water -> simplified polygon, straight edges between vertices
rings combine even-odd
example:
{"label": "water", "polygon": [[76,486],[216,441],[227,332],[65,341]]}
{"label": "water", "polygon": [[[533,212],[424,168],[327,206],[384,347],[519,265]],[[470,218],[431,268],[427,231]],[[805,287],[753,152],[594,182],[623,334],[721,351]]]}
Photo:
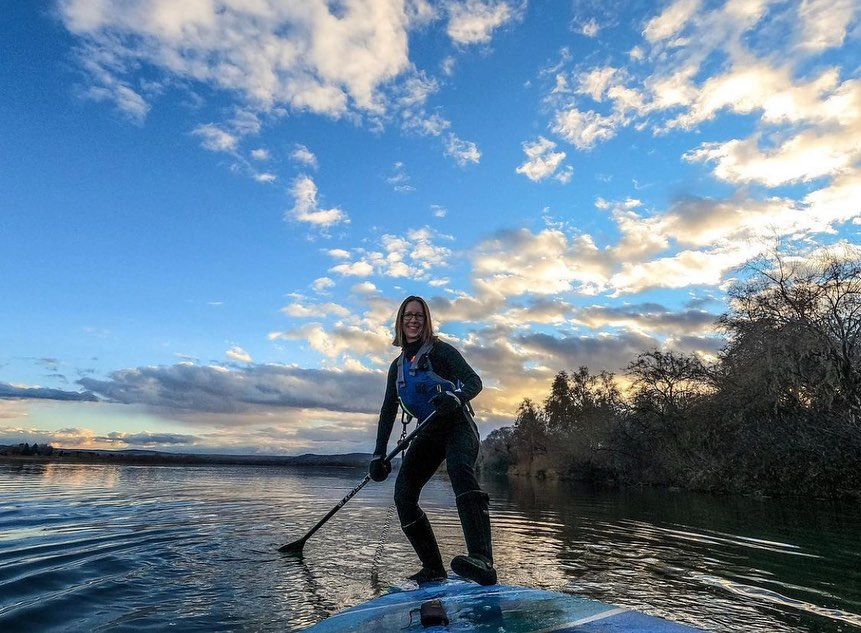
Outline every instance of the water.
{"label": "water", "polygon": [[[194,467],[49,464],[0,464],[0,631],[128,631],[287,632],[300,630],[343,608],[383,593],[416,569],[416,561],[391,512],[392,481],[367,486],[306,543],[303,557],[279,555],[276,547],[299,538],[364,476],[361,471],[330,469],[304,470],[258,467]],[[495,551],[501,582],[573,592],[717,631],[816,632],[861,631],[861,508],[858,504],[717,497],[666,491],[596,492],[574,486],[525,480],[483,482],[491,497]],[[461,552],[464,544],[447,480],[437,476],[426,489],[422,502],[435,527],[445,559]]]}

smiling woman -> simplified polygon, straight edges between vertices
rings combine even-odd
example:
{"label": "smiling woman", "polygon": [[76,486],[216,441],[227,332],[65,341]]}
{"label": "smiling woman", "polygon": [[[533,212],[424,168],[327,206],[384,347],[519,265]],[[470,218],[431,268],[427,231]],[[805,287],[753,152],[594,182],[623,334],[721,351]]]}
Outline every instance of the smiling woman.
{"label": "smiling woman", "polygon": [[493,563],[488,496],[481,488],[476,478],[475,468],[480,442],[479,433],[472,415],[470,402],[482,389],[481,380],[456,349],[435,336],[430,308],[423,298],[411,294],[400,304],[395,320],[393,345],[400,347],[402,352],[389,368],[384,399],[379,418],[376,444],[369,468],[370,478],[383,482],[391,471],[386,449],[399,406],[408,419],[415,418],[424,429],[407,449],[397,476],[394,498],[402,529],[421,562],[421,569],[409,577],[420,584],[445,579],[446,572],[431,524],[418,503],[422,490],[444,461],[454,493],[468,551],[467,555],[456,556],[451,563],[452,570],[459,575],[484,585],[496,584],[497,576]]}

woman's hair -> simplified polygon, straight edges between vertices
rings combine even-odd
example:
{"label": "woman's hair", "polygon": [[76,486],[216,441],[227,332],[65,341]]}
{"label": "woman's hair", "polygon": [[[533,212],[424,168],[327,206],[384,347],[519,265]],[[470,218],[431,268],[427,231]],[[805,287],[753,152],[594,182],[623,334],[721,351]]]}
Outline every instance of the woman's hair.
{"label": "woman's hair", "polygon": [[394,326],[395,335],[392,344],[398,347],[404,347],[407,343],[406,337],[403,327],[403,316],[406,310],[406,306],[411,302],[420,302],[425,316],[421,337],[423,343],[435,339],[434,335],[433,326],[430,309],[426,301],[422,297],[410,295],[404,300],[398,310]]}

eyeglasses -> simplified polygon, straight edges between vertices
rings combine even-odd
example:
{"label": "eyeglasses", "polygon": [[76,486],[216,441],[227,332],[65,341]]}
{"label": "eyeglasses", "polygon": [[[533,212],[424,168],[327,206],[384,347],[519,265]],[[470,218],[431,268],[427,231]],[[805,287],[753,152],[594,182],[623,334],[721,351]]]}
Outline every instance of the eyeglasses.
{"label": "eyeglasses", "polygon": [[423,322],[425,319],[425,314],[421,313],[403,313],[403,322],[407,322],[414,319],[419,322]]}

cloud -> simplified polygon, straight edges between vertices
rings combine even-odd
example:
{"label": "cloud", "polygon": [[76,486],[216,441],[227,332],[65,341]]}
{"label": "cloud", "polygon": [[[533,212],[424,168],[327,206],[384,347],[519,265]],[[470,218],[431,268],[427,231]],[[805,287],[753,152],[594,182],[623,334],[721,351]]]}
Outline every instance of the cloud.
{"label": "cloud", "polygon": [[346,316],[350,314],[350,310],[343,306],[335,303],[301,303],[297,301],[281,309],[281,311],[288,316],[299,318],[323,318],[330,315],[342,317]]}
{"label": "cloud", "polygon": [[579,336],[568,333],[526,333],[501,326],[492,328],[484,328],[476,333],[475,340],[482,343],[468,343],[462,346],[463,357],[479,371],[486,386],[475,402],[481,421],[510,425],[513,414],[524,397],[540,402],[547,396],[553,377],[561,370],[587,366],[594,374],[603,370],[619,373],[643,350],[660,347],[661,342],[655,338],[632,332],[599,335],[593,334]]}
{"label": "cloud", "polygon": [[336,283],[330,278],[326,276],[315,279],[312,283],[312,288],[316,291],[321,293],[333,287]]}
{"label": "cloud", "polygon": [[532,295],[543,295],[574,292],[591,294],[605,287],[608,275],[608,263],[590,238],[584,235],[570,238],[561,231],[549,229],[534,234],[525,229],[519,229],[500,232],[475,246],[473,258],[473,282],[484,294],[505,296]]}
{"label": "cloud", "polygon": [[217,152],[231,152],[236,150],[240,141],[237,136],[226,131],[215,124],[209,123],[197,127],[193,130],[192,134],[201,138],[201,144],[206,149]]}
{"label": "cloud", "polygon": [[524,174],[528,178],[534,182],[538,182],[551,176],[564,183],[570,180],[573,170],[570,166],[563,166],[562,162],[566,156],[566,152],[553,152],[557,144],[541,136],[533,143],[523,143],[524,152],[527,156],[527,161],[515,169],[516,173]]}
{"label": "cloud", "polygon": [[270,340],[293,340],[304,341],[315,351],[328,359],[334,359],[344,356],[357,357],[367,355],[375,355],[388,348],[392,339],[392,332],[381,324],[372,329],[366,326],[342,323],[327,327],[320,323],[311,323],[281,332],[273,332],[269,334]]}
{"label": "cloud", "polygon": [[6,398],[13,399],[37,399],[69,401],[97,402],[98,398],[92,393],[88,391],[80,392],[65,391],[59,389],[39,387],[24,387],[12,385],[8,383],[0,382],[0,399]]}
{"label": "cloud", "polygon": [[579,149],[589,149],[595,146],[599,141],[605,141],[614,137],[621,122],[620,116],[605,116],[593,111],[580,111],[577,107],[556,112],[555,120],[552,129],[570,143]]}
{"label": "cloud", "polygon": [[590,20],[579,26],[579,32],[583,35],[587,37],[593,38],[597,37],[600,31],[600,26],[597,21],[593,17]]}
{"label": "cloud", "polygon": [[701,4],[700,0],[677,0],[667,6],[661,14],[649,20],[643,31],[643,36],[650,42],[656,42],[673,38],[679,34],[699,9]]}
{"label": "cloud", "polygon": [[576,310],[573,320],[595,331],[608,328],[621,329],[647,336],[661,335],[675,337],[685,336],[690,337],[706,337],[714,334],[718,315],[699,309],[672,310],[660,304],[647,303],[643,304],[629,304],[618,306],[595,305]]}
{"label": "cloud", "polygon": [[724,142],[706,143],[684,155],[685,160],[715,163],[714,175],[721,180],[738,184],[757,183],[772,188],[787,184],[806,182],[848,171],[856,165],[861,155],[861,142],[855,137],[839,132],[827,135],[821,135],[814,132],[805,132],[794,136],[776,148],[765,149],[760,146],[760,137],[756,136],[747,139]]}
{"label": "cloud", "polygon": [[462,140],[453,134],[449,134],[446,138],[445,145],[445,153],[453,158],[458,165],[465,166],[469,163],[473,163],[477,164],[480,162],[481,154],[475,143]]}
{"label": "cloud", "polygon": [[[833,5],[815,0],[781,3],[758,0],[744,3],[728,2],[715,8],[695,0],[676,0],[643,24],[642,41],[630,50],[637,63],[612,64],[603,58],[596,64],[576,59],[566,50],[541,75],[548,80],[544,100],[549,107],[548,129],[578,151],[590,151],[630,128],[663,136],[675,134],[678,142],[687,142],[680,132],[696,131],[700,137],[696,146],[683,151],[682,158],[690,164],[708,165],[714,178],[737,188],[720,198],[698,198],[681,194],[663,209],[647,209],[618,202],[608,205],[619,239],[593,247],[587,259],[591,276],[581,277],[568,252],[570,237],[564,235],[546,248],[556,259],[554,266],[528,255],[507,269],[501,255],[479,252],[475,285],[483,293],[500,286],[516,296],[553,292],[608,292],[613,297],[652,289],[718,284],[732,270],[779,237],[796,239],[837,232],[841,223],[856,222],[861,213],[857,183],[861,177],[861,82],[848,71],[831,65],[818,55],[828,48],[853,46],[859,32],[850,28],[860,10],[843,0]],[[554,140],[523,146],[529,158],[517,171],[537,180],[552,172],[553,164],[542,159],[560,160]],[[522,235],[529,245],[549,239],[547,234]],[[803,198],[789,188],[804,185]],[[580,235],[581,244],[594,240],[591,236]],[[705,126],[717,120],[728,124]]]}
{"label": "cloud", "polygon": [[349,260],[331,267],[329,271],[344,276],[368,277],[374,274],[394,278],[406,278],[418,280],[428,280],[437,274],[438,269],[448,266],[452,256],[452,249],[437,242],[448,239],[428,227],[417,229],[411,229],[405,235],[383,234],[379,240],[380,250],[359,248],[348,251],[336,250],[329,253],[336,258]]}
{"label": "cloud", "polygon": [[52,429],[13,427],[0,427],[0,443],[14,444],[27,443],[44,445],[49,444],[56,448],[97,450],[101,449],[120,450],[132,448],[166,449],[192,447],[202,443],[202,438],[194,435],[171,433],[155,433],[146,431],[133,433],[114,431],[102,435],[91,429],[76,427]]}
{"label": "cloud", "polygon": [[163,433],[141,432],[134,433],[118,432],[114,431],[109,433],[104,436],[95,438],[96,440],[107,441],[115,445],[116,448],[131,446],[146,447],[152,448],[193,446],[201,442],[201,438],[197,436],[172,433]]}
{"label": "cloud", "polygon": [[240,347],[234,346],[225,352],[225,355],[232,360],[249,363],[253,360],[249,353]]}
{"label": "cloud", "polygon": [[291,152],[290,157],[293,161],[316,170],[318,167],[318,161],[316,155],[312,152],[304,145],[300,144],[296,144]]}
{"label": "cloud", "polygon": [[349,216],[339,208],[323,209],[319,207],[317,198],[318,190],[316,185],[310,177],[303,175],[295,179],[290,192],[294,199],[294,206],[285,213],[285,218],[299,222],[306,223],[319,228],[326,228],[335,224],[344,223],[349,223]]}
{"label": "cloud", "polygon": [[465,45],[489,43],[495,30],[514,20],[519,20],[524,8],[508,2],[491,0],[467,0],[463,2],[448,2],[446,6],[449,16],[447,33],[455,43]]}
{"label": "cloud", "polygon": [[385,377],[367,372],[334,371],[274,365],[253,365],[237,369],[179,363],[175,365],[132,368],[113,372],[108,379],[83,378],[78,382],[88,390],[112,402],[143,405],[156,409],[219,413],[244,413],[268,409],[301,408],[346,412],[369,413],[379,409]]}
{"label": "cloud", "polygon": [[857,1],[852,0],[805,0],[800,3],[798,11],[798,17],[801,23],[800,47],[812,52],[822,51],[842,45],[847,35],[848,27],[858,9]]}
{"label": "cloud", "polygon": [[366,281],[353,285],[350,289],[351,292],[361,295],[366,295],[377,294],[379,291],[377,287],[372,283]]}
{"label": "cloud", "polygon": [[397,161],[392,167],[392,174],[386,179],[387,183],[391,185],[396,192],[405,193],[411,192],[415,190],[414,186],[410,184],[410,177],[406,171],[406,167],[403,162]]}
{"label": "cloud", "polygon": [[[83,91],[91,99],[110,100],[131,119],[142,123],[156,98],[167,85],[193,91],[202,86],[233,97],[246,120],[235,119],[224,125],[211,123],[195,128],[206,148],[215,151],[236,150],[240,137],[260,131],[260,115],[277,118],[289,112],[304,112],[368,123],[374,130],[391,123],[424,135],[440,136],[452,125],[441,113],[425,111],[428,96],[438,90],[438,83],[409,60],[408,38],[412,29],[422,29],[437,17],[436,8],[425,0],[361,0],[333,5],[325,0],[308,0],[301,2],[174,3],[168,0],[106,0],[94,4],[88,0],[58,0],[58,16],[67,30],[78,39],[77,56],[89,82]],[[504,2],[467,1],[446,4],[452,36],[460,43],[488,42],[493,31],[519,16],[523,9]],[[459,161],[475,161],[474,144],[454,151],[449,141],[446,149]],[[310,156],[297,157],[293,159],[310,161]]]}
{"label": "cloud", "polygon": [[336,16],[324,0],[308,0],[300,6],[291,4],[245,3],[217,5],[210,3],[176,3],[159,0],[144,0],[135,3],[106,1],[95,4],[86,0],[64,0],[58,5],[64,25],[87,44],[83,55],[101,74],[92,73],[97,86],[116,92],[116,87],[106,80],[137,64],[147,64],[187,80],[210,83],[243,94],[245,101],[267,109],[284,102],[297,109],[335,116],[343,115],[351,104],[362,110],[378,110],[377,86],[399,75],[407,66],[407,18],[398,1],[360,2],[343,6]]}

